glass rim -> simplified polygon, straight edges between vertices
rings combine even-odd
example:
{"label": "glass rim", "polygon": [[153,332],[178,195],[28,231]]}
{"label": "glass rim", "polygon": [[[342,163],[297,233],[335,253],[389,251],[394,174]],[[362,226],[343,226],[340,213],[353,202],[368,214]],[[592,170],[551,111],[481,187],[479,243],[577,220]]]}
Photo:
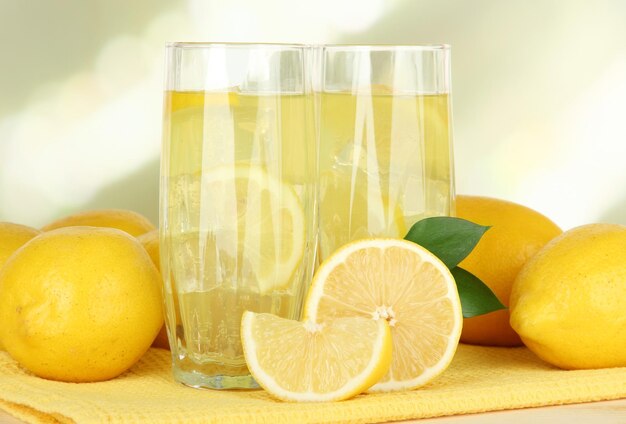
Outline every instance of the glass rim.
{"label": "glass rim", "polygon": [[402,50],[411,51],[447,51],[451,50],[451,45],[444,43],[442,44],[400,44],[396,45],[390,44],[331,44],[319,45],[325,50],[350,51],[404,51]]}
{"label": "glass rim", "polygon": [[272,48],[319,48],[327,50],[335,50],[384,51],[413,50],[416,51],[447,51],[451,49],[451,45],[446,43],[434,44],[330,44],[283,43],[279,42],[260,42],[262,43],[251,42],[193,41],[173,41],[164,43],[166,48],[206,48],[217,47],[240,48],[253,48],[257,47]]}
{"label": "glass rim", "polygon": [[172,42],[165,42],[165,48],[212,48],[216,47],[227,48],[274,48],[279,49],[290,48],[294,48],[298,49],[310,47],[308,44],[291,43],[265,42],[266,43],[244,42],[222,42],[218,41],[214,42],[196,41],[174,41]]}

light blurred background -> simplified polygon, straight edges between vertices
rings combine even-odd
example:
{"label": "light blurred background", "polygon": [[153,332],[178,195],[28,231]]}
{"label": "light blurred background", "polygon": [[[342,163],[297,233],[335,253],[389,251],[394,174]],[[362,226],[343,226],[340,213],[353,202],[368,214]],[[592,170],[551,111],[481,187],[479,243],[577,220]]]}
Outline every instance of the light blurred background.
{"label": "light blurred background", "polygon": [[453,102],[457,192],[500,197],[538,209],[566,229],[589,222],[626,223],[626,2],[622,0],[473,0],[229,0],[88,0],[24,1],[0,0],[0,38],[4,40],[0,57],[0,219],[37,226],[68,213],[89,208],[112,207],[135,209],[158,223],[158,181],[162,110],[163,48],[165,41],[224,41],[399,44],[448,43],[452,45]]}

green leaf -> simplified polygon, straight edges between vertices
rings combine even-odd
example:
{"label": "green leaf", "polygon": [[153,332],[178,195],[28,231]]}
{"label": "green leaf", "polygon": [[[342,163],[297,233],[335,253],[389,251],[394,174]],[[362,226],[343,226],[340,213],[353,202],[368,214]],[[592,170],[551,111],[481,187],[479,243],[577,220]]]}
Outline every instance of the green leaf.
{"label": "green leaf", "polygon": [[405,239],[421,245],[440,259],[450,270],[455,279],[461,303],[464,319],[506,308],[495,295],[488,286],[483,283],[480,279],[469,272],[457,266],[474,248],[484,234],[490,227],[479,225],[463,219],[451,217],[431,217],[419,221],[412,226]]}
{"label": "green leaf", "polygon": [[460,218],[450,217],[433,217],[420,220],[413,225],[404,239],[417,243],[437,256],[449,269],[453,269],[459,263],[472,251],[482,236],[490,227],[479,225],[469,221]]}
{"label": "green leaf", "polygon": [[489,287],[484,284],[481,280],[469,272],[459,267],[455,267],[450,271],[455,279],[462,307],[463,317],[468,318],[507,308],[499,300]]}

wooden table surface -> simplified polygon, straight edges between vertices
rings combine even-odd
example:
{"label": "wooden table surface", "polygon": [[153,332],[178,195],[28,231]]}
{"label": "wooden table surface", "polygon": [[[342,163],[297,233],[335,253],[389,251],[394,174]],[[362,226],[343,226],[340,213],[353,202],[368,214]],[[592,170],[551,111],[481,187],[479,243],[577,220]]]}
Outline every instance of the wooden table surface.
{"label": "wooden table surface", "polygon": [[[475,414],[417,420],[403,421],[403,424],[413,423],[424,424],[518,424],[564,424],[577,423],[608,424],[626,424],[626,399],[619,400],[547,407],[512,410]],[[0,424],[17,424],[23,422],[0,410]]]}

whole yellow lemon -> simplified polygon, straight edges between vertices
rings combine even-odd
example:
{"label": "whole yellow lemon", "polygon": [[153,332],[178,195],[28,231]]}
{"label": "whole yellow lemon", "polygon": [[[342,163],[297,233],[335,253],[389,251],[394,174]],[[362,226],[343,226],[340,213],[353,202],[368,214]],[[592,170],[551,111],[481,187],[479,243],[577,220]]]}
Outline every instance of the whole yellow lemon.
{"label": "whole yellow lemon", "polygon": [[[17,224],[6,222],[0,222],[0,270],[11,255],[25,243],[40,233],[40,231],[33,228]],[[2,344],[0,341],[0,350],[3,350]]]}
{"label": "whole yellow lemon", "polygon": [[155,266],[160,270],[160,260],[159,237],[159,232],[157,228],[151,231],[137,237],[137,239],[143,246],[150,257]]}
{"label": "whole yellow lemon", "polygon": [[148,349],[163,323],[160,282],[160,275],[140,243],[125,232],[110,228],[82,227],[67,227],[43,233],[29,241],[10,258],[0,272],[0,338],[9,354],[24,367],[40,377],[71,382],[101,381],[115,377],[131,367]]}
{"label": "whole yellow lemon", "polygon": [[19,248],[31,239],[40,234],[39,230],[26,226],[18,224],[6,222],[0,222],[0,269],[9,257]]}
{"label": "whole yellow lemon", "polygon": [[[137,237],[138,240],[143,246],[149,255],[151,259],[160,272],[160,259],[159,236],[159,231],[156,229],[147,233]],[[152,346],[165,349],[169,349],[169,344],[166,326],[164,324],[152,344]]]}
{"label": "whole yellow lemon", "polygon": [[[547,217],[527,207],[508,201],[485,197],[459,195],[456,200],[457,216],[482,225],[491,226],[468,257],[458,265],[479,277],[496,295],[503,304],[508,306],[511,288],[519,271],[526,262],[531,257],[553,238],[562,233],[561,229]],[[461,341],[466,343],[499,346],[520,346],[522,342],[509,323],[509,310],[499,310],[485,315],[464,319]]]}
{"label": "whole yellow lemon", "polygon": [[626,366],[626,226],[610,224],[590,224],[567,231],[550,242],[526,264],[516,279],[511,296],[511,324],[531,351],[549,363],[565,369],[582,369]]}
{"label": "whole yellow lemon", "polygon": [[43,227],[42,231],[48,231],[59,228],[73,226],[82,226],[105,227],[116,228],[126,232],[133,236],[139,236],[155,229],[155,226],[145,217],[137,212],[121,209],[102,209],[98,210],[90,210],[73,214],[55,221]]}

